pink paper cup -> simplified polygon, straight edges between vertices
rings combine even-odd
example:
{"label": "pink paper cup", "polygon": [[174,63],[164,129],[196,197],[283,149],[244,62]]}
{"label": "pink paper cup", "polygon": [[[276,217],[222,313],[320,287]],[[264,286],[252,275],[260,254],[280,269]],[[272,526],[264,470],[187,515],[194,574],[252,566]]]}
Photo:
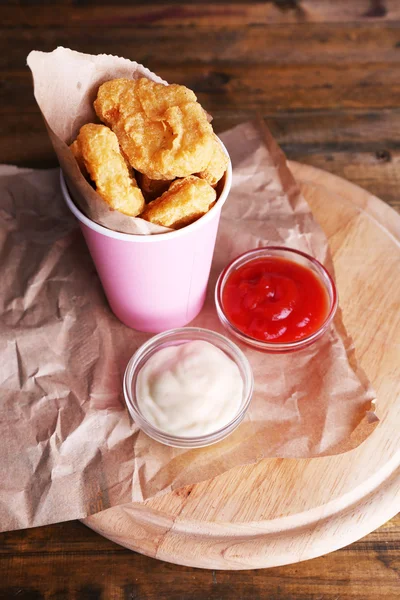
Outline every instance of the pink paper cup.
{"label": "pink paper cup", "polygon": [[204,303],[221,211],[229,193],[232,181],[232,167],[229,161],[224,184],[217,202],[208,213],[195,222],[179,230],[162,234],[148,235],[136,235],[117,232],[106,228],[92,221],[82,213],[72,200],[62,173],[61,174],[61,190],[68,207],[78,220],[110,306],[113,312],[125,325],[143,332],[159,333],[171,329],[183,327],[197,316]]}

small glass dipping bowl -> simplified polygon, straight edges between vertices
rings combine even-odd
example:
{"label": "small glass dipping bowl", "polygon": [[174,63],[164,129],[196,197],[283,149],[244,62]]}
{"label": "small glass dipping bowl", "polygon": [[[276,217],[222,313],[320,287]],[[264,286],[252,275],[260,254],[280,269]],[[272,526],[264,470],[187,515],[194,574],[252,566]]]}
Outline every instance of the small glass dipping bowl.
{"label": "small glass dipping bowl", "polygon": [[[313,343],[327,331],[335,315],[338,304],[338,297],[335,284],[330,274],[320,262],[306,253],[286,247],[271,246],[251,250],[237,257],[222,271],[218,279],[215,290],[215,300],[218,317],[227,330],[238,339],[258,350],[270,353],[287,353],[302,349]],[[223,301],[223,295],[224,287],[229,277],[233,272],[251,261],[267,257],[280,257],[305,267],[313,272],[326,291],[328,299],[328,311],[324,321],[316,331],[304,338],[291,342],[279,342],[263,341],[252,337],[243,332],[231,323],[224,310]]]}
{"label": "small glass dipping bowl", "polygon": [[[160,334],[153,337],[140,347],[131,358],[125,371],[123,387],[126,404],[132,418],[141,429],[150,437],[157,441],[170,446],[188,448],[199,448],[213,444],[225,438],[236,429],[243,419],[248,409],[253,391],[253,373],[247,358],[235,344],[222,335],[206,329],[189,327],[171,330]],[[238,411],[234,418],[223,427],[205,435],[193,437],[187,437],[172,435],[158,428],[145,419],[140,410],[137,399],[136,391],[138,374],[148,359],[159,350],[167,346],[183,344],[194,340],[201,340],[209,342],[224,352],[237,365],[243,381],[243,398]]]}

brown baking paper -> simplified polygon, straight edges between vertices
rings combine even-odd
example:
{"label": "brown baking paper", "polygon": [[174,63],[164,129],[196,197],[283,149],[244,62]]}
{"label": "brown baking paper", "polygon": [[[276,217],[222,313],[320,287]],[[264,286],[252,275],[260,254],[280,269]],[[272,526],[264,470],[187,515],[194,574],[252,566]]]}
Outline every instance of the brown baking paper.
{"label": "brown baking paper", "polygon": [[94,221],[116,231],[135,234],[155,234],[169,231],[169,229],[148,222],[143,219],[131,217],[112,209],[84,178],[73,155],[68,146],[75,140],[81,127],[88,123],[99,123],[93,105],[99,86],[106,81],[116,78],[136,78],[145,77],[159,83],[167,84],[162,79],[140,64],[121,57],[106,55],[95,56],[81,53],[60,47],[52,52],[31,51],[26,61],[32,72],[35,97],[43,116],[50,139],[68,183],[71,192],[81,211]]}
{"label": "brown baking paper", "polygon": [[[0,414],[0,526],[3,531],[84,517],[119,503],[139,501],[169,490],[216,476],[235,466],[251,463],[265,457],[312,457],[344,452],[360,444],[372,431],[377,421],[373,411],[374,392],[355,364],[352,347],[338,315],[335,327],[310,348],[289,355],[268,355],[242,346],[254,370],[255,390],[248,416],[238,429],[224,441],[204,449],[184,450],[166,447],[148,438],[131,420],[123,403],[122,378],[129,357],[150,336],[125,327],[111,314],[78,226],[61,199],[58,170],[36,171],[4,167],[0,175],[1,268],[0,321],[1,391]],[[279,150],[268,131],[253,124],[244,124],[222,135],[233,162],[233,186],[222,213],[206,303],[199,317],[192,324],[223,332],[216,316],[213,297],[216,278],[228,261],[247,249],[270,244],[283,244],[311,253],[332,269],[326,238],[314,219]]]}

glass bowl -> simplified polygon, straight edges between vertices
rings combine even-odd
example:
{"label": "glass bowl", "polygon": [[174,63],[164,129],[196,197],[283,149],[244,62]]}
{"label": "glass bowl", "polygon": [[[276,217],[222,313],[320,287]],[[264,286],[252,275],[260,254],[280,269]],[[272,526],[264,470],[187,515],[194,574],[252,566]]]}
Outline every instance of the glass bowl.
{"label": "glass bowl", "polygon": [[[248,345],[259,350],[271,353],[285,353],[303,349],[316,341],[327,331],[335,315],[338,304],[338,297],[335,284],[330,274],[320,262],[306,253],[286,247],[271,246],[251,250],[237,257],[223,270],[218,279],[215,290],[215,301],[218,317],[229,333]],[[319,328],[313,333],[299,340],[291,342],[269,342],[256,339],[243,332],[232,323],[225,313],[222,299],[224,287],[231,273],[251,261],[266,257],[281,257],[301,265],[311,270],[323,285],[327,293],[329,305],[327,316]]]}
{"label": "glass bowl", "polygon": [[[125,372],[123,385],[125,400],[131,417],[147,435],[157,441],[170,446],[186,448],[199,448],[213,444],[225,438],[236,429],[243,419],[248,409],[253,391],[253,374],[249,362],[238,346],[222,335],[206,329],[188,327],[171,330],[160,334],[153,337],[140,347],[130,359]],[[136,391],[138,374],[148,359],[161,348],[172,345],[177,345],[194,340],[200,340],[209,342],[224,352],[230,359],[234,361],[239,369],[243,382],[243,396],[241,404],[237,413],[233,419],[223,427],[208,434],[194,437],[187,437],[172,435],[158,428],[145,419],[139,408]]]}

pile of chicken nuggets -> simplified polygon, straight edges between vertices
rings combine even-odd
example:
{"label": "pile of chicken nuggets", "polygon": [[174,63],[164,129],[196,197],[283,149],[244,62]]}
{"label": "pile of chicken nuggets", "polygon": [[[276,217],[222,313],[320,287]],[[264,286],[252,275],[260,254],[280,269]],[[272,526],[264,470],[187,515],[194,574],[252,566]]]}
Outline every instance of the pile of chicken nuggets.
{"label": "pile of chicken nuggets", "polygon": [[174,229],[178,229],[193,222],[205,214],[214,204],[217,196],[216,187],[226,171],[228,159],[208,120],[208,115],[197,101],[195,94],[185,86],[174,84],[166,86],[145,78],[135,79],[113,79],[100,85],[94,107],[97,115],[103,124],[87,124],[82,127],[76,139],[70,147],[84,176],[92,181],[96,190],[112,209],[133,217],[138,216],[153,223]]}

